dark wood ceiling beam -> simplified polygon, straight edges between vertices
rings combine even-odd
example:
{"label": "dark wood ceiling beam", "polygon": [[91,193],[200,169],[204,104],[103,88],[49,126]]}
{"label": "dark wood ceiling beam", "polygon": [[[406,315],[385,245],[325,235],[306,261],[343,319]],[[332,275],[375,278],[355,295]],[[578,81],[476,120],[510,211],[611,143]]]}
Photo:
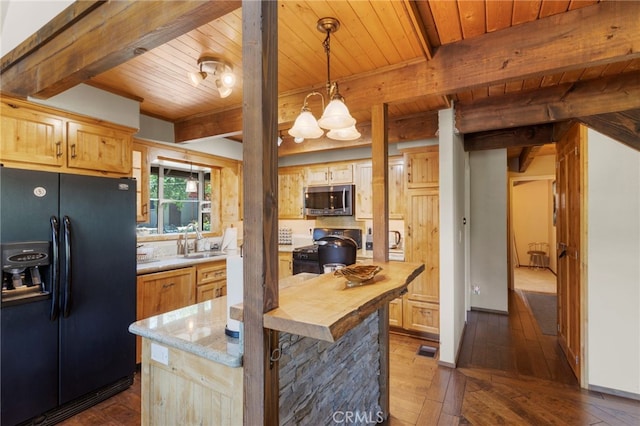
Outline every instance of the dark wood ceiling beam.
{"label": "dark wood ceiling beam", "polygon": [[636,109],[630,111],[602,114],[596,116],[580,117],[579,120],[588,126],[599,132],[604,134],[624,144],[637,151],[640,151],[640,109]]}
{"label": "dark wood ceiling beam", "polygon": [[[364,123],[357,125],[362,137],[354,141],[339,141],[330,139],[325,136],[317,139],[307,140],[301,143],[295,143],[292,137],[284,132],[282,134],[283,141],[278,150],[279,157],[306,153],[349,148],[367,147],[371,146],[372,140],[371,127],[371,123]],[[388,143],[392,144],[402,142],[431,138],[435,137],[438,126],[438,121],[437,112],[428,112],[421,114],[398,118],[388,119]]]}
{"label": "dark wood ceiling beam", "polygon": [[[594,5],[439,47],[432,60],[416,60],[382,69],[366,75],[356,75],[340,80],[340,90],[352,112],[368,111],[371,105],[412,100],[427,96],[443,96],[478,87],[503,83],[515,80],[640,58],[640,33],[637,29],[637,23],[640,18],[640,2],[602,2]],[[209,136],[238,132],[237,123],[241,122],[241,108],[220,113],[224,119],[218,119],[215,114],[186,119],[175,123],[177,142]],[[324,82],[319,82],[315,87],[280,95],[278,108],[279,124],[292,123],[299,113],[305,97],[312,89],[324,91]],[[202,124],[209,121],[220,126]],[[200,133],[205,127],[210,132]]]}
{"label": "dark wood ceiling beam", "polygon": [[515,147],[524,147],[542,145],[553,142],[553,124],[543,124],[523,127],[496,130],[467,134],[464,137],[464,151],[475,151]]}
{"label": "dark wood ceiling beam", "polygon": [[464,134],[492,129],[522,126],[532,124],[562,121],[576,117],[596,115],[607,112],[616,112],[640,108],[640,72],[635,71],[624,74],[558,85],[536,90],[486,98],[470,103],[456,103],[456,126]]}
{"label": "dark wood ceiling beam", "polygon": [[[54,35],[45,34],[41,37],[37,34],[28,40],[30,53],[16,57],[10,52],[12,60],[2,61],[2,92],[20,97],[49,98],[75,86],[98,74],[128,61],[143,49],[150,50],[202,25],[233,11],[241,6],[240,1],[144,2],[129,2],[112,1],[103,3]],[[42,47],[46,42],[46,50],[32,40],[41,40]]]}
{"label": "dark wood ceiling beam", "polygon": [[528,146],[523,148],[519,156],[519,172],[524,173],[532,162],[538,152],[542,146],[538,145],[536,146]]}

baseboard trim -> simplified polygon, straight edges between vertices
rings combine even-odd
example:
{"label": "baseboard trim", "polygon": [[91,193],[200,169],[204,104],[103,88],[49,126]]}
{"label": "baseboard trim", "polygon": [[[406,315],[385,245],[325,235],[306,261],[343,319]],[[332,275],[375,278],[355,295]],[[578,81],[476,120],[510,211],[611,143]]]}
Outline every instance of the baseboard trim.
{"label": "baseboard trim", "polygon": [[612,395],[626,398],[640,401],[640,394],[613,389],[608,388],[595,385],[588,385],[588,390]]}
{"label": "baseboard trim", "polygon": [[508,313],[507,311],[497,310],[488,309],[477,307],[471,307],[470,310],[472,311],[476,311],[481,312],[498,314],[503,315],[508,315]]}

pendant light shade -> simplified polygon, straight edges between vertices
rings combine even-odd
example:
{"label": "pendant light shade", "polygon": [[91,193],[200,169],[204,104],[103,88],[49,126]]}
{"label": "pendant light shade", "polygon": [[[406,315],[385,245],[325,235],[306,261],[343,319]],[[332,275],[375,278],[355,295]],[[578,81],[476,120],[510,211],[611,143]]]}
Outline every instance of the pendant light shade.
{"label": "pendant light shade", "polygon": [[356,121],[350,114],[347,107],[342,99],[333,99],[328,104],[322,116],[318,121],[318,125],[322,128],[332,130],[348,128],[355,125]]}
{"label": "pendant light shade", "polygon": [[189,193],[193,193],[197,192],[197,181],[191,177],[187,180],[186,185],[186,192]]}
{"label": "pendant light shade", "polygon": [[356,130],[355,125],[346,128],[336,129],[331,130],[327,133],[327,137],[335,140],[348,141],[357,139],[361,137],[361,133]]}
{"label": "pendant light shade", "polygon": [[287,132],[295,138],[312,139],[318,138],[322,136],[324,132],[318,125],[318,123],[315,118],[309,110],[303,108],[303,110],[296,119],[292,128]]}

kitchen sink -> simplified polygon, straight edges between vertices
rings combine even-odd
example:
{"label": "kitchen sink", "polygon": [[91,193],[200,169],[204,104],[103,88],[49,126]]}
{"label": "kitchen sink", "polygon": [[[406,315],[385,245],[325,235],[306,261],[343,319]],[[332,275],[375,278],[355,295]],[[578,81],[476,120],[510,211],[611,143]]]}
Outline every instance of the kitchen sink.
{"label": "kitchen sink", "polygon": [[184,258],[191,259],[196,259],[209,258],[222,256],[226,255],[226,253],[222,251],[209,251],[207,252],[203,252],[191,253],[187,255],[184,255]]}

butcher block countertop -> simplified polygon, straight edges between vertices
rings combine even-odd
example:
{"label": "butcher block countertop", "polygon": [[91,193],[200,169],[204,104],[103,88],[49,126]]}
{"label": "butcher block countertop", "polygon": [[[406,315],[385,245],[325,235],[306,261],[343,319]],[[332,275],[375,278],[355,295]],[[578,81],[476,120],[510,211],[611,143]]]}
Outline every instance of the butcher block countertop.
{"label": "butcher block countertop", "polygon": [[[345,278],[335,276],[331,273],[326,273],[284,288],[281,286],[279,292],[279,307],[264,314],[264,327],[330,342],[334,342],[382,306],[406,292],[406,286],[425,269],[424,264],[392,261],[388,262],[366,262],[383,268],[369,283],[355,287],[347,287]],[[242,321],[242,305],[235,305],[230,313],[232,318]]]}

